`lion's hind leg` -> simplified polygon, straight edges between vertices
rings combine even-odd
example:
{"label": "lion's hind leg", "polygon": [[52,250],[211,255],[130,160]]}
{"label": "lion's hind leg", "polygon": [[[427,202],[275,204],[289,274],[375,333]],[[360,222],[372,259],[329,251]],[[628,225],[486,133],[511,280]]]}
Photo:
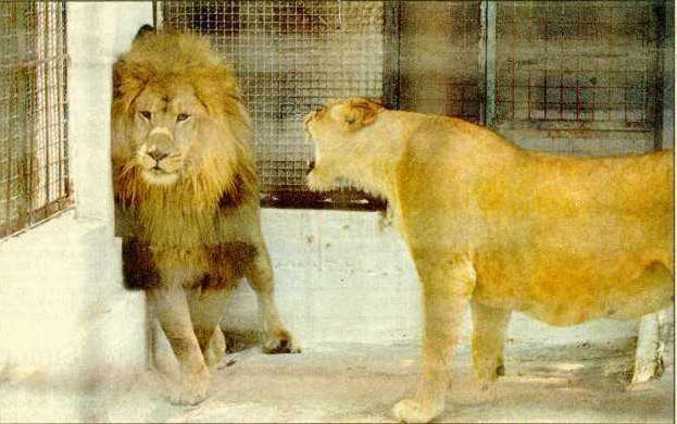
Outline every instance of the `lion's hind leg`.
{"label": "lion's hind leg", "polygon": [[199,345],[207,366],[210,368],[216,368],[224,359],[226,346],[224,336],[219,326],[219,323],[223,315],[227,299],[231,290],[227,287],[207,287],[192,289],[189,295],[189,300],[190,312],[194,330]]}
{"label": "lion's hind leg", "polygon": [[213,336],[212,336],[208,346],[204,352],[205,362],[209,368],[217,368],[222,367],[225,356],[227,345],[224,334],[219,325],[217,325],[214,330]]}
{"label": "lion's hind leg", "polygon": [[274,299],[274,284],[272,268],[268,254],[265,247],[259,248],[259,253],[254,261],[248,267],[245,273],[248,281],[250,285],[256,293],[259,313],[259,317],[263,330],[263,351],[270,354],[283,353],[297,353],[301,351],[300,347],[290,332],[286,329],[281,320]]}

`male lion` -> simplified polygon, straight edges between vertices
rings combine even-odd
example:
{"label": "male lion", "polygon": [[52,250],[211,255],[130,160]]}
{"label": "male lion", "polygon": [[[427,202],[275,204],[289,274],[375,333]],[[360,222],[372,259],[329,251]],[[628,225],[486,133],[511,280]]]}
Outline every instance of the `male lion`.
{"label": "male lion", "polygon": [[224,356],[225,338],[218,327],[228,294],[242,277],[246,277],[257,295],[264,336],[264,351],[271,353],[296,352],[298,348],[280,320],[273,298],[273,272],[259,224],[259,203],[255,171],[249,145],[252,136],[248,115],[241,100],[237,83],[233,73],[210,48],[208,41],[194,35],[175,33],[153,33],[142,28],[132,46],[114,65],[114,79],[112,155],[116,214],[116,231],[123,239],[123,261],[127,286],[145,288],[150,305],[180,364],[181,381],[171,400],[183,404],[196,404],[206,397],[210,376],[208,368],[217,365]]}
{"label": "male lion", "polygon": [[554,325],[563,326],[603,317],[631,319],[670,306],[673,293],[673,167],[671,150],[625,157],[591,158],[566,157],[522,150],[488,129],[454,118],[388,110],[366,99],[356,98],[331,103],[305,117],[305,129],[316,143],[315,167],[307,178],[311,190],[326,190],[336,186],[339,177],[355,186],[387,199],[396,223],[408,245],[423,287],[424,323],[422,375],[414,398],[401,401],[394,407],[395,416],[407,422],[427,422],[442,412],[449,380],[447,369],[466,301],[472,305],[473,328],[472,348],[475,373],[484,386],[503,373],[504,332],[512,309]]}

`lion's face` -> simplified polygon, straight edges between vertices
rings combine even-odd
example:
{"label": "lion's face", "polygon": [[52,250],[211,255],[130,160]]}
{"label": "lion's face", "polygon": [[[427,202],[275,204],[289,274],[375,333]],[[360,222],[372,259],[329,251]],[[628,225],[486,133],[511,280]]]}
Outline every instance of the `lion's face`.
{"label": "lion's face", "polygon": [[190,168],[197,166],[202,153],[207,146],[200,146],[200,122],[206,118],[206,111],[189,85],[182,85],[169,88],[150,84],[143,90],[134,103],[131,113],[133,121],[132,158],[141,169],[141,175],[149,185],[172,185],[183,176],[190,173]]}

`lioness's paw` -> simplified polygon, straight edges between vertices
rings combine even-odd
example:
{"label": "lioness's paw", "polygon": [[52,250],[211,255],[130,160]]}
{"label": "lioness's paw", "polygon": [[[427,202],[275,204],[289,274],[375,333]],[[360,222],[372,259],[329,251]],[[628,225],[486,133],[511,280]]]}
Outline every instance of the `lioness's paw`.
{"label": "lioness's paw", "polygon": [[454,402],[459,404],[468,405],[476,405],[486,403],[494,403],[498,398],[498,391],[496,383],[490,380],[484,381],[476,380],[465,384],[457,388],[452,387],[452,391],[454,394]]}
{"label": "lioness's paw", "polygon": [[183,376],[179,384],[171,394],[170,397],[170,402],[179,405],[196,405],[206,399],[210,383],[210,375],[207,369],[205,367],[204,370],[198,373]]}
{"label": "lioness's paw", "polygon": [[422,404],[412,399],[404,399],[396,404],[393,408],[393,415],[400,421],[406,423],[428,423],[434,418],[442,412],[443,407],[435,408],[424,408]]}
{"label": "lioness's paw", "polygon": [[496,360],[492,360],[474,359],[474,365],[475,371],[477,378],[483,381],[494,381],[500,377],[505,376],[505,367],[502,359]]}
{"label": "lioness's paw", "polygon": [[292,335],[286,330],[280,329],[266,336],[263,345],[263,351],[270,354],[291,353],[301,353],[301,348],[295,341]]}

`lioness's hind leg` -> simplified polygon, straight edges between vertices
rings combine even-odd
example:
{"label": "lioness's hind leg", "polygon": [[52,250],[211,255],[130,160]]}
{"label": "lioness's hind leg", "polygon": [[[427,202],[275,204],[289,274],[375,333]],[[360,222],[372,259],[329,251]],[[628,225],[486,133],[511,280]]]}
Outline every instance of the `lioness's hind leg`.
{"label": "lioness's hind leg", "polygon": [[263,350],[267,353],[296,353],[301,351],[294,338],[290,332],[286,329],[281,320],[274,299],[274,285],[272,268],[268,254],[264,247],[262,248],[254,261],[246,271],[246,276],[249,283],[255,292],[257,297],[259,316],[263,331]]}
{"label": "lioness's hind leg", "polygon": [[510,310],[504,310],[489,307],[475,301],[471,301],[472,308],[473,330],[472,342],[473,364],[476,375],[482,386],[494,381],[499,376],[504,375],[504,360],[503,356],[504,344],[504,340],[511,312]]}
{"label": "lioness's hind leg", "polygon": [[635,319],[668,307],[674,302],[674,278],[672,273],[663,263],[655,262],[648,266],[636,279],[621,284],[607,297],[608,309],[607,313],[609,317],[619,319]]}

